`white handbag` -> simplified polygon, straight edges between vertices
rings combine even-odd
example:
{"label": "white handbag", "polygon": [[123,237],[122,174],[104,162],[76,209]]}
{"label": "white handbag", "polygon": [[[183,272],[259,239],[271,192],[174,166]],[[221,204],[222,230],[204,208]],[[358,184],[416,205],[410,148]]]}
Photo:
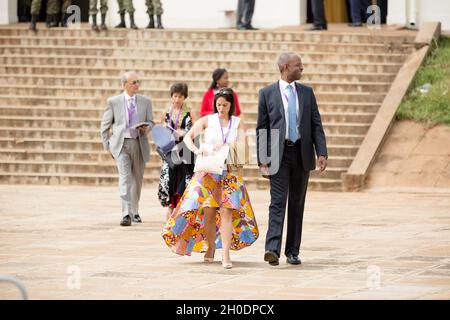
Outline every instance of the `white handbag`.
{"label": "white handbag", "polygon": [[[225,162],[228,156],[230,147],[227,145],[223,145],[219,150],[215,151],[210,150],[206,152],[206,155],[198,155],[195,162],[194,172],[204,172],[216,174],[222,174],[224,170],[225,166]],[[207,149],[209,148],[204,148]]]}

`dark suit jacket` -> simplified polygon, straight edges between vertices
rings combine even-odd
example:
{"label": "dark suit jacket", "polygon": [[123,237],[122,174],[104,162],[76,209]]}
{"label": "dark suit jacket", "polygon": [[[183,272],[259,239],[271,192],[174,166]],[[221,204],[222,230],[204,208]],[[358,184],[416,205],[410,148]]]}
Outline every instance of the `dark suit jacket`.
{"label": "dark suit jacket", "polygon": [[[281,162],[284,150],[284,144],[286,132],[286,122],[285,115],[281,93],[279,87],[279,81],[260,90],[259,94],[258,111],[258,117],[256,129],[258,165],[270,163],[270,174],[275,174],[279,167],[276,163],[276,157],[271,157],[273,152],[278,149],[278,160]],[[328,157],[327,151],[326,140],[315,96],[312,88],[296,83],[300,111],[298,119],[299,132],[301,136],[301,155],[303,167],[306,171],[314,170],[316,166],[315,155]],[[271,136],[270,132],[277,128],[279,131],[278,139],[271,144]],[[264,129],[268,130],[267,141],[259,129]],[[273,159],[263,157],[265,153]],[[277,139],[274,135],[272,139]]]}

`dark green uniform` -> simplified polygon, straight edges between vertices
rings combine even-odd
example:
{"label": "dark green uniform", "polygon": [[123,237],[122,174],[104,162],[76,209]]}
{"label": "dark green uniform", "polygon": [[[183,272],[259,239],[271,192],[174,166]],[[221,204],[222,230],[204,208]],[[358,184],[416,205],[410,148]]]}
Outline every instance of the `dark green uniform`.
{"label": "dark green uniform", "polygon": [[108,9],[107,4],[108,1],[107,0],[89,0],[90,5],[89,10],[89,15],[95,15],[98,13],[98,9],[97,6],[99,1],[100,1],[100,10],[101,14],[106,14]]}
{"label": "dark green uniform", "polygon": [[132,0],[117,0],[119,6],[119,10],[118,13],[121,14],[125,14],[125,12],[128,12],[130,14],[134,14],[135,9],[134,9],[133,5]]}
{"label": "dark green uniform", "polygon": [[163,9],[162,7],[161,0],[146,0],[147,12],[150,15],[162,15],[163,13]]}
{"label": "dark green uniform", "polygon": [[[47,6],[46,11],[47,15],[50,15],[59,13],[59,5],[58,0],[47,0]],[[42,2],[42,0],[32,0],[31,7],[31,15],[39,15],[40,13],[41,6]]]}

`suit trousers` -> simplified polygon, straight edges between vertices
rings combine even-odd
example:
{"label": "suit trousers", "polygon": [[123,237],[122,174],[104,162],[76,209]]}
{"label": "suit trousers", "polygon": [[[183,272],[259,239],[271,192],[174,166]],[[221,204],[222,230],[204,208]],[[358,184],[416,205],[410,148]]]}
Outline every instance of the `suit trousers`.
{"label": "suit trousers", "polygon": [[122,201],[122,217],[129,215],[132,217],[139,213],[139,203],[142,185],[145,166],[145,163],[142,156],[138,139],[125,139],[122,149],[116,160],[119,176],[119,194]]}
{"label": "suit trousers", "polygon": [[312,0],[311,3],[311,7],[313,15],[313,25],[316,26],[326,27],[327,26],[327,22],[325,16],[324,5],[323,0]]}
{"label": "suit trousers", "polygon": [[352,22],[355,23],[361,23],[365,21],[365,17],[367,17],[367,10],[368,6],[372,3],[368,0],[350,0],[350,5]]}
{"label": "suit trousers", "polygon": [[273,251],[280,257],[283,230],[286,207],[288,203],[288,210],[287,233],[285,247],[285,256],[292,254],[297,255],[300,253],[304,207],[309,175],[309,171],[303,170],[301,155],[301,140],[297,140],[294,146],[289,146],[285,145],[284,151],[278,172],[270,177],[270,191],[271,199],[269,209],[269,221],[265,247],[266,251]]}
{"label": "suit trousers", "polygon": [[238,0],[237,17],[237,27],[244,26],[250,26],[254,11],[255,4],[255,0]]}

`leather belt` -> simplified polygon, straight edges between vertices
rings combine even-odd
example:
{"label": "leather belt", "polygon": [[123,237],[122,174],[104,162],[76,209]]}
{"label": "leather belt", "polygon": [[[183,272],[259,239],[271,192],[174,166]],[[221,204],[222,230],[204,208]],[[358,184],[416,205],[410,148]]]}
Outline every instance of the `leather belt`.
{"label": "leather belt", "polygon": [[285,140],[285,145],[289,147],[291,147],[295,146],[295,142],[294,142],[290,140]]}

